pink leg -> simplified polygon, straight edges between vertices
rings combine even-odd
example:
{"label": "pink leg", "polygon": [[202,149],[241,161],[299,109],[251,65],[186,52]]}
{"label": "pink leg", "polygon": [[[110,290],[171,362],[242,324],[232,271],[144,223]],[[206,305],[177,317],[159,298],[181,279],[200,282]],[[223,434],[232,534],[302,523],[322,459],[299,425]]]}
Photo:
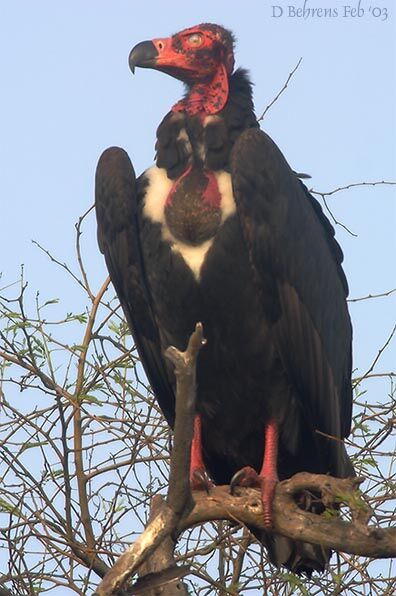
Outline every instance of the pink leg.
{"label": "pink leg", "polygon": [[272,527],[272,503],[274,495],[275,487],[279,479],[277,472],[278,438],[278,427],[276,423],[273,422],[268,424],[265,430],[265,442],[263,464],[259,476],[261,480],[261,494],[265,526]]}
{"label": "pink leg", "polygon": [[190,482],[192,490],[205,490],[208,492],[212,485],[213,485],[208,476],[203,459],[202,448],[202,444],[201,419],[199,414],[196,414],[194,421],[194,428],[193,439],[191,447],[190,474]]}
{"label": "pink leg", "polygon": [[262,466],[259,474],[252,468],[247,466],[238,471],[231,480],[230,488],[232,493],[235,486],[255,487],[260,488],[264,519],[265,524],[269,529],[272,525],[272,504],[276,485],[278,481],[277,468],[278,442],[278,425],[274,422],[270,422],[265,428],[264,456]]}

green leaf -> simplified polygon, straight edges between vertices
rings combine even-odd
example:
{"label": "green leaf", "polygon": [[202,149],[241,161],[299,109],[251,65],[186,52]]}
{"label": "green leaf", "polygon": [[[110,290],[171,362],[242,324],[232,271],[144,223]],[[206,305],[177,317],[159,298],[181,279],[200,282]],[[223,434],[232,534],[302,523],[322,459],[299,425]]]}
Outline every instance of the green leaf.
{"label": "green leaf", "polygon": [[339,514],[336,510],[332,509],[326,508],[321,515],[326,519],[331,519],[338,516]]}
{"label": "green leaf", "polygon": [[35,346],[39,353],[44,354],[45,354],[45,347],[42,341],[37,338],[38,337],[31,336],[31,340],[35,345]]}
{"label": "green leaf", "polygon": [[87,394],[89,395],[81,395],[80,397],[81,401],[84,401],[98,405],[102,407],[103,405],[103,404],[96,396]]}
{"label": "green leaf", "polygon": [[22,517],[22,512],[15,506],[11,504],[4,500],[4,499],[0,498],[0,511],[4,513],[10,513],[13,515],[17,515],[18,517]]}
{"label": "green leaf", "polygon": [[74,343],[71,347],[71,349],[76,351],[83,352],[86,350],[86,347],[81,345],[75,344]]}
{"label": "green leaf", "polygon": [[23,444],[21,451],[21,453],[29,449],[34,448],[39,446],[48,445],[48,441],[41,441],[43,442],[38,441],[36,442],[28,442]]}
{"label": "green leaf", "polygon": [[51,470],[51,476],[56,478],[64,475],[64,473],[63,469],[57,469],[55,470]]}
{"label": "green leaf", "polygon": [[88,319],[87,315],[84,313],[80,313],[82,314],[77,314],[72,317],[76,320],[81,323],[86,323]]}
{"label": "green leaf", "polygon": [[48,306],[46,305],[57,304],[59,303],[59,298],[54,298],[56,299],[49,300],[45,302],[42,306],[43,307]]}
{"label": "green leaf", "polygon": [[377,469],[378,467],[377,461],[376,461],[374,457],[368,456],[367,457],[359,459],[360,463],[365,466],[369,466],[374,468]]}
{"label": "green leaf", "polygon": [[65,320],[66,322],[77,321],[81,323],[86,323],[88,319],[87,314],[85,313],[80,313],[74,314],[70,312],[67,312]]}
{"label": "green leaf", "polygon": [[19,318],[17,319],[21,318],[21,314],[19,313],[14,312],[10,312],[5,315],[8,317],[13,319],[15,318]]}
{"label": "green leaf", "polygon": [[309,596],[309,593],[304,584],[303,580],[301,579],[296,575],[292,573],[284,573],[283,575],[282,573],[282,578],[287,582],[292,589],[297,588],[299,588],[300,592],[305,596]]}
{"label": "green leaf", "polygon": [[134,369],[135,367],[136,366],[132,363],[128,361],[123,361],[125,362],[120,362],[113,368],[126,369]]}
{"label": "green leaf", "polygon": [[120,325],[116,325],[113,320],[108,323],[108,326],[109,330],[116,334],[116,335],[120,335],[121,331],[120,329]]}

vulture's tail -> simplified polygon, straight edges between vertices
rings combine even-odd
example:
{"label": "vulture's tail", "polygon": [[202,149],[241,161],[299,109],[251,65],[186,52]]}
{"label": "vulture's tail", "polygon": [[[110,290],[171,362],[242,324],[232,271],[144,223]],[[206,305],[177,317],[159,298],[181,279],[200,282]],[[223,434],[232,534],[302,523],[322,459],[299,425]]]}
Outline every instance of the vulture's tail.
{"label": "vulture's tail", "polygon": [[323,572],[328,564],[331,554],[330,549],[317,545],[292,539],[276,534],[263,533],[256,537],[263,543],[267,550],[270,562],[279,567],[285,567],[294,573],[300,575],[304,574],[310,577],[313,572]]}

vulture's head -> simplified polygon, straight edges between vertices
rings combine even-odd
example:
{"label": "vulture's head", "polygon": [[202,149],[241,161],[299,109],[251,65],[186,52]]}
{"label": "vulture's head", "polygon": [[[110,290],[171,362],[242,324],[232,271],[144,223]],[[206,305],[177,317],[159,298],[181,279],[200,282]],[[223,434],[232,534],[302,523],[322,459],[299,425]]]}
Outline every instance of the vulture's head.
{"label": "vulture's head", "polygon": [[234,55],[233,51],[234,41],[232,34],[222,27],[214,24],[202,24],[184,30],[168,38],[159,38],[137,44],[132,50],[129,57],[130,69],[134,72],[135,67],[150,68],[164,72],[182,81],[188,85],[207,82],[213,79],[219,70],[231,74],[234,67]]}

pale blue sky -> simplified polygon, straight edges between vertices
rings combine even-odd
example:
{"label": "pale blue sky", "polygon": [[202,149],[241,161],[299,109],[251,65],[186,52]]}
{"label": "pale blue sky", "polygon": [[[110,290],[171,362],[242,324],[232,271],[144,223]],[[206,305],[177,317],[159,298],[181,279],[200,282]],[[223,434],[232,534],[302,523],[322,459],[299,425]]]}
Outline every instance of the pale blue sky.
{"label": "pale blue sky", "polygon": [[[30,242],[34,238],[63,260],[73,261],[75,220],[92,204],[95,165],[103,148],[115,144],[127,148],[138,174],[151,163],[154,155],[155,130],[162,117],[182,94],[181,83],[154,71],[138,70],[134,78],[129,70],[127,60],[130,49],[141,40],[164,36],[200,22],[215,22],[232,29],[237,38],[236,65],[248,68],[253,79],[256,110],[259,115],[279,90],[300,57],[304,60],[285,93],[267,115],[262,127],[273,137],[294,169],[311,173],[309,185],[322,192],[353,182],[396,179],[396,46],[396,6],[392,0],[361,0],[364,17],[343,17],[342,5],[358,6],[358,2],[310,1],[306,6],[338,8],[338,18],[272,18],[272,5],[303,7],[303,1],[288,0],[235,2],[220,0],[145,2],[119,0],[0,0],[0,193],[2,220],[0,243],[2,286],[15,280],[22,262],[32,290],[40,288],[42,297],[58,297],[65,293],[65,278]],[[395,271],[396,225],[395,187],[360,188],[328,198],[336,217],[358,234],[356,239],[337,226],[337,237],[345,252],[345,268],[353,297],[380,292],[396,287]],[[351,305],[355,336],[355,366],[364,372],[387,337],[395,321],[396,296]],[[86,227],[85,246],[91,277],[99,284],[107,273],[97,248],[94,221]],[[81,310],[83,296],[75,289],[62,299],[64,311]],[[378,371],[394,370],[395,349],[391,347],[378,365]],[[371,5],[388,9],[388,19],[384,21],[367,12]],[[381,398],[381,385],[376,385],[377,398]]]}
{"label": "pale blue sky", "polygon": [[[259,114],[283,85],[284,79],[302,55],[303,62],[286,92],[267,115],[263,127],[274,138],[294,168],[312,173],[314,188],[325,191],[354,181],[395,179],[396,99],[395,58],[396,15],[394,3],[378,0],[378,6],[387,7],[389,17],[385,22],[368,14],[368,1],[360,4],[366,11],[365,17],[342,17],[342,2],[308,1],[307,7],[338,7],[338,18],[272,18],[272,2],[250,1],[235,4],[226,1],[174,2],[109,0],[26,1],[0,2],[0,61],[1,75],[0,168],[3,223],[0,242],[4,283],[15,279],[19,264],[24,262],[29,283],[51,296],[61,294],[63,278],[30,243],[35,238],[66,261],[72,252],[74,220],[92,203],[94,169],[100,152],[108,145],[119,144],[128,150],[138,173],[152,162],[156,129],[160,119],[183,92],[180,83],[156,72],[139,70],[133,78],[126,61],[131,47],[140,40],[162,36],[203,21],[218,22],[233,30],[237,38],[236,63],[249,69],[253,78],[256,110]],[[394,288],[395,206],[393,187],[377,187],[340,194],[329,200],[338,218],[360,236],[355,240],[338,226],[337,235],[344,249],[352,296]],[[360,303],[351,309],[355,324],[355,364],[364,369],[392,326],[395,298],[378,303]],[[100,280],[105,273],[92,228],[91,238],[86,238],[92,274]],[[291,3],[279,0],[273,4],[286,6]],[[71,307],[82,297],[71,297]]]}

